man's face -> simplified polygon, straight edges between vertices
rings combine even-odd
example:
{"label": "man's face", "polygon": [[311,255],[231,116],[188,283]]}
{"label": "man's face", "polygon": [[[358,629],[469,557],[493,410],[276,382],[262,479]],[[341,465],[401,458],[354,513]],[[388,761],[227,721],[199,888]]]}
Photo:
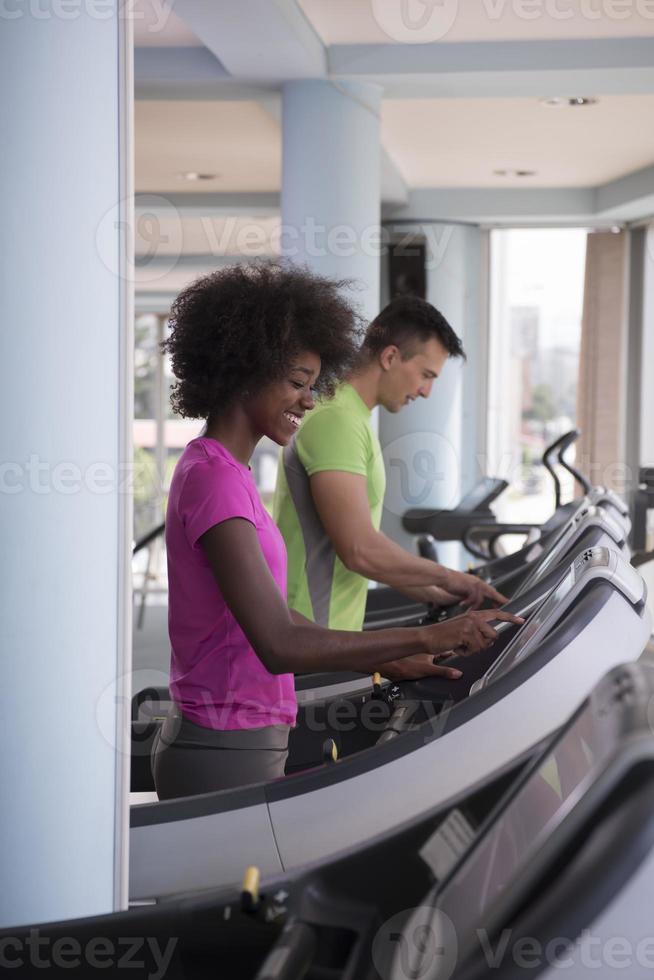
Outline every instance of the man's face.
{"label": "man's face", "polygon": [[449,355],[447,351],[435,337],[425,341],[413,341],[409,349],[410,356],[403,360],[401,351],[394,345],[386,348],[381,352],[380,359],[383,368],[379,393],[380,404],[389,411],[395,413],[418,397],[429,398],[434,380],[438,378]]}

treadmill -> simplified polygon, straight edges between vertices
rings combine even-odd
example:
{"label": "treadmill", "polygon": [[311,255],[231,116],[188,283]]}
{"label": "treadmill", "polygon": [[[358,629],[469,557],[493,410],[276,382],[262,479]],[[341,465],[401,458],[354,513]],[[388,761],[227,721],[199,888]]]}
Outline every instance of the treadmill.
{"label": "treadmill", "polygon": [[408,980],[480,980],[494,975],[509,980],[531,977],[609,980],[618,971],[630,980],[646,976],[654,966],[651,908],[654,867],[654,737],[652,731],[654,669],[649,665],[622,665],[608,674],[557,732],[540,744],[527,764],[494,773],[469,791],[433,807],[424,815],[331,860],[259,882],[258,869],[248,868],[241,889],[211,889],[104,916],[8,928],[0,931],[0,944],[6,961],[18,976],[34,976],[33,947],[52,978],[102,975],[117,980],[129,964],[160,980],[203,980],[223,975],[231,980]]}
{"label": "treadmill", "polygon": [[[420,819],[364,846],[355,853],[347,851],[333,862],[259,882],[260,872],[256,867],[243,868],[242,888],[216,888],[180,894],[156,902],[137,904],[127,910],[98,916],[0,929],[0,949],[4,954],[4,965],[20,976],[34,977],[38,962],[52,978],[101,977],[122,980],[130,967],[151,980],[254,980],[298,980],[305,976],[327,980],[345,977],[356,980],[370,977],[370,934],[379,927],[379,912],[387,915],[416,903],[432,885],[429,870],[419,857],[420,846],[452,808],[462,807],[480,825],[509,789],[528,761],[520,759],[503,769],[497,769],[460,795],[452,797]],[[318,950],[314,935],[315,928],[325,931]],[[36,942],[36,964],[32,952]]]}
{"label": "treadmill", "polygon": [[490,508],[490,504],[508,485],[505,481],[488,478],[482,480],[453,510],[413,509],[404,514],[403,522],[405,529],[413,532],[430,534],[436,541],[460,541],[471,554],[485,562],[497,558],[496,546],[503,536],[510,534],[526,535],[530,541],[535,534],[539,540],[562,525],[575,508],[577,502],[573,499],[566,504],[562,504],[562,486],[555,469],[557,463],[571,474],[585,496],[593,489],[590,481],[564,457],[567,451],[579,437],[580,431],[575,428],[558,438],[546,448],[542,458],[542,464],[552,478],[555,496],[555,510],[544,524],[521,523],[498,523],[497,518]]}
{"label": "treadmill", "polygon": [[[492,582],[497,589],[512,599],[522,596],[534,588],[553,567],[560,563],[569,561],[583,549],[598,546],[616,547],[628,560],[631,554],[627,543],[631,526],[628,516],[615,510],[612,505],[607,503],[602,490],[579,502],[568,520],[542,544],[531,545],[508,558],[523,557],[517,567],[507,571],[502,558],[479,570],[481,577]],[[424,621],[441,622],[466,611],[459,605],[434,610]],[[504,570],[502,574],[487,574],[490,570],[498,571],[500,566]]]}
{"label": "treadmill", "polygon": [[[472,845],[453,857],[452,865],[403,928],[404,947],[419,926],[430,932],[431,948],[410,950],[411,969],[424,980],[480,980],[496,972],[504,980],[522,980],[526,977],[553,978],[642,978],[654,970],[652,903],[654,892],[654,738],[653,734],[654,670],[650,664],[621,666],[610,673],[564,727],[552,744],[531,763],[473,837]],[[386,975],[393,980],[406,980],[406,963],[396,951]]]}
{"label": "treadmill", "polygon": [[487,581],[493,582],[510,572],[514,572],[527,562],[538,557],[554,542],[559,538],[562,528],[567,527],[569,520],[576,514],[583,503],[600,508],[624,528],[628,537],[631,531],[631,523],[628,506],[615,492],[601,486],[597,486],[590,489],[583,498],[571,502],[567,506],[562,520],[553,523],[549,521],[543,526],[541,534],[537,541],[528,543],[512,554],[493,559],[470,569],[471,573],[478,575]]}
{"label": "treadmill", "polygon": [[236,883],[247,864],[256,863],[264,875],[274,875],[329,856],[346,847],[360,847],[372,834],[383,833],[478,782],[488,773],[531,751],[541,740],[561,725],[607,670],[618,663],[638,657],[650,638],[650,619],[645,605],[646,588],[638,573],[615,551],[603,546],[582,552],[572,564],[551,571],[552,588],[521,627],[504,628],[490,652],[467,659],[461,683],[434,678],[398,685],[393,699],[367,702],[367,716],[348,721],[346,735],[359,737],[364,727],[370,748],[283,779],[230,791],[132,807],[130,838],[130,899],[147,901],[182,890]]}
{"label": "treadmill", "polygon": [[567,559],[577,550],[610,542],[617,546],[626,558],[630,558],[628,538],[631,525],[628,517],[615,511],[599,493],[580,501],[566,522],[547,540],[546,545],[538,544],[528,547],[521,563],[517,568],[491,577],[492,585],[512,598],[531,588],[543,574],[560,562]]}
{"label": "treadmill", "polygon": [[[628,507],[614,492],[603,487],[593,487],[582,500],[572,502],[557,512],[557,519],[546,522],[537,541],[528,543],[512,554],[488,560],[476,567],[470,567],[469,571],[510,596],[516,595],[516,589],[530,566],[534,571],[537,563],[555,544],[560,549],[560,542],[565,541],[579,523],[579,516],[585,505],[607,517],[607,532],[625,547],[631,528]],[[370,590],[363,629],[376,629],[406,624],[413,624],[426,615],[432,621],[449,618],[462,612],[459,605],[428,610],[425,606],[407,598],[388,586]],[[404,519],[405,528],[414,531],[423,527],[424,519],[420,518],[414,527],[413,512],[409,512]],[[515,531],[519,525],[510,525]],[[432,515],[433,519],[438,519],[438,515]]]}
{"label": "treadmill", "polygon": [[[523,600],[530,594],[539,598],[551,584],[545,577],[560,563],[569,563],[582,549],[598,546],[618,548],[628,555],[627,541],[629,526],[627,516],[619,517],[600,503],[588,503],[585,499],[547,548],[517,571],[499,580],[498,586],[511,596]],[[339,701],[347,701],[354,709],[353,719],[358,718],[363,706],[371,700],[378,700],[381,693],[390,693],[393,685],[382,679],[381,690],[376,690],[369,676],[356,673],[325,672],[317,675],[298,675],[295,680],[299,711],[297,727],[290,732],[288,772],[295,772],[321,761],[324,741],[334,735],[329,725],[323,726],[324,736],[319,738],[320,730],[311,732],[310,719],[317,714],[325,716],[334,712]],[[154,786],[150,766],[150,749],[162,720],[168,710],[170,698],[167,688],[150,688],[138,693],[132,701],[132,752],[131,787],[133,803],[154,802]],[[391,622],[380,622],[379,626],[415,626],[427,622],[439,622],[467,611],[459,605],[436,611],[430,616],[415,613],[406,620],[399,616]],[[367,747],[366,737],[355,724],[352,734],[346,739],[347,745],[342,747],[337,737],[338,749],[350,752]],[[464,685],[470,665],[465,661],[454,665],[464,670],[464,680],[444,682],[452,695]],[[530,604],[522,602],[508,608],[521,614]]]}

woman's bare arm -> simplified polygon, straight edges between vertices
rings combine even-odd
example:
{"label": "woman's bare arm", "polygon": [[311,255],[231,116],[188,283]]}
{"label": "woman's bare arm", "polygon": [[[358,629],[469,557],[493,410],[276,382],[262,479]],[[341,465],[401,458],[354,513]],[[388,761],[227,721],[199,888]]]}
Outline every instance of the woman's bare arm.
{"label": "woman's bare arm", "polygon": [[387,662],[425,653],[435,655],[455,649],[460,653],[474,653],[489,646],[497,636],[487,620],[522,621],[498,610],[470,613],[445,623],[431,626],[362,632],[329,630],[295,619],[279,592],[261,550],[255,527],[246,519],[234,518],[214,526],[205,533],[200,540],[224,599],[265,667],[273,674],[292,672],[319,672],[326,669],[371,672]]}

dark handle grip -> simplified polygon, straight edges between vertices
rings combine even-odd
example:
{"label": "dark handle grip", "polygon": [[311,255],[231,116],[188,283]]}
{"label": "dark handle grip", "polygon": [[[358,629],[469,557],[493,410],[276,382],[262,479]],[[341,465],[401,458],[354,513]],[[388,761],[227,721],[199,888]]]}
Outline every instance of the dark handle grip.
{"label": "dark handle grip", "polygon": [[170,699],[169,689],[166,687],[151,686],[143,689],[135,694],[132,699],[131,709],[132,717],[132,721],[138,721],[139,708],[148,701],[165,701]]}
{"label": "dark handle grip", "polygon": [[165,522],[157,526],[136,542],[133,548],[132,555],[133,557],[158,537],[164,533],[165,529]]}
{"label": "dark handle grip", "polygon": [[307,975],[316,951],[317,939],[315,929],[303,922],[296,922],[287,924],[256,975],[255,980],[303,980]]}

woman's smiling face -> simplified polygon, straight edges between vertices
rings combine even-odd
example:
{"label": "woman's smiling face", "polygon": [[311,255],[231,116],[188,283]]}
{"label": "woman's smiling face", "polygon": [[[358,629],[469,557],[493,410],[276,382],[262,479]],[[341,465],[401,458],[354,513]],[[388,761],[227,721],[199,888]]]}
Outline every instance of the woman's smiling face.
{"label": "woman's smiling face", "polygon": [[265,386],[259,394],[247,397],[243,403],[246,412],[257,432],[268,437],[281,446],[285,446],[296,432],[305,413],[313,408],[315,403],[313,386],[319,377],[321,366],[320,356],[312,352],[305,351],[298,354],[289,366],[284,378]]}

